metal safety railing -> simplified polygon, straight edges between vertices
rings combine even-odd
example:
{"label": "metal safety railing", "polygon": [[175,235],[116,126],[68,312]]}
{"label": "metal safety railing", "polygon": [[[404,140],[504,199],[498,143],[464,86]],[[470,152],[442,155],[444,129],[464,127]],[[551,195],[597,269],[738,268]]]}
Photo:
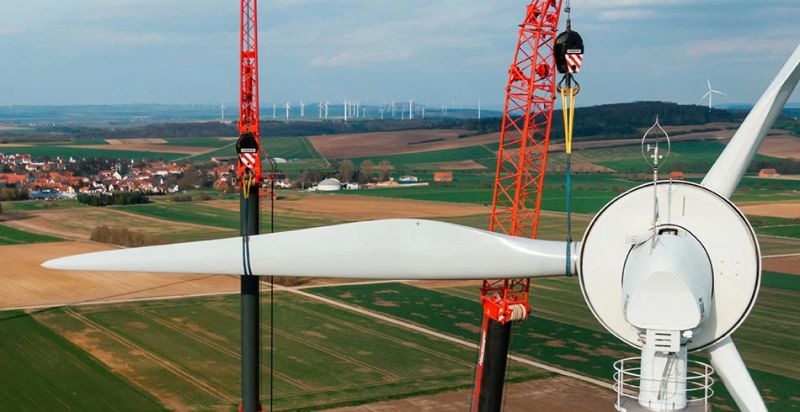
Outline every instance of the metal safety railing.
{"label": "metal safety railing", "polygon": [[[714,394],[713,385],[716,381],[713,377],[714,370],[711,365],[698,361],[688,361],[686,377],[675,377],[667,378],[665,383],[663,379],[653,380],[659,383],[655,387],[664,387],[671,383],[675,386],[686,386],[686,409],[709,411],[711,407],[710,399]],[[618,411],[623,411],[631,409],[622,406],[629,402],[638,404],[643,392],[640,357],[631,357],[614,362],[614,389],[617,395],[615,406]],[[676,410],[677,406],[671,409],[662,405],[662,410]],[[649,406],[649,410],[658,410]]]}

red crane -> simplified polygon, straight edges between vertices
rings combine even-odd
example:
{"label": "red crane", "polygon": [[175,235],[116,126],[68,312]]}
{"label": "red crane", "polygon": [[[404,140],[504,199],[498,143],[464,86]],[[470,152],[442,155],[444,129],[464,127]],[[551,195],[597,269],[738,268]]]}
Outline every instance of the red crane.
{"label": "red crane", "polygon": [[[244,190],[249,189],[245,183],[258,184],[261,179],[259,109],[258,54],[257,7],[257,0],[241,0],[240,31],[240,101],[238,126],[240,137],[237,147],[239,157],[237,165],[237,176]],[[248,179],[253,179],[252,183]]]}
{"label": "red crane", "polygon": [[[518,40],[513,62],[509,71],[497,164],[490,230],[516,236],[535,238],[537,234],[543,184],[556,90],[556,67],[554,51],[562,0],[534,0],[528,5],[524,21],[520,26]],[[490,279],[483,282],[482,290],[483,318],[480,348],[472,406],[472,411],[499,411],[502,401],[502,393],[512,321],[526,319],[531,308],[528,302],[530,279]]]}
{"label": "red crane", "polygon": [[[250,265],[249,236],[259,234],[259,190],[261,178],[261,152],[259,120],[258,55],[257,0],[241,0],[240,29],[240,113],[238,125],[240,136],[236,145],[238,158],[237,165],[237,177],[240,187],[240,229],[242,237],[243,259],[243,275],[240,279],[241,285],[241,402],[239,410],[243,412],[256,412],[262,410],[260,402],[260,336],[259,279],[252,272]],[[272,393],[272,381],[270,381],[270,394]],[[270,395],[270,406],[272,406],[272,399]]]}

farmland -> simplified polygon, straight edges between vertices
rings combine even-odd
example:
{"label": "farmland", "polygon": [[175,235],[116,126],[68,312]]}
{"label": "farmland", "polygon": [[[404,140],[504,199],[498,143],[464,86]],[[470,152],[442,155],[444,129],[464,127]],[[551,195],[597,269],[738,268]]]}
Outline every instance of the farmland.
{"label": "farmland", "polygon": [[[352,312],[336,309],[309,299],[279,292],[275,297],[275,406],[277,410],[334,407],[469,387],[472,380],[474,352],[422,334],[406,331]],[[231,409],[238,403],[238,298],[234,296],[56,309],[34,314],[33,318],[100,360],[112,371],[172,409]],[[511,380],[538,378],[547,374],[515,364],[510,373]],[[262,389],[267,393],[269,373],[265,363],[262,372]],[[264,303],[262,317],[269,318],[269,305]],[[268,348],[265,341],[263,356],[267,356]]]}
{"label": "farmland", "polygon": [[[304,159],[308,160],[321,159],[321,157],[307,139],[303,137],[263,137],[262,144],[265,151],[269,156],[287,159]],[[234,153],[234,149],[235,141],[226,141],[224,146],[218,146],[216,150],[189,158],[193,161],[208,161],[214,156],[231,157]],[[184,139],[174,139],[173,141],[179,144]]]}
{"label": "farmland", "polygon": [[101,225],[119,228],[127,228],[143,235],[153,243],[160,243],[206,239],[236,234],[235,230],[217,226],[175,222],[165,227],[165,221],[112,208],[83,207],[48,210],[36,210],[18,214],[6,220],[4,224],[20,230],[68,239],[88,240],[96,227]]}
{"label": "farmland", "polygon": [[59,239],[54,237],[28,232],[10,227],[0,224],[0,245],[10,245],[28,243],[37,243],[58,241]]}
{"label": "farmland", "polygon": [[310,139],[315,148],[327,158],[359,158],[373,156],[379,156],[426,152],[469,147],[496,143],[499,139],[499,133],[485,134],[476,136],[474,132],[469,132],[462,129],[413,129],[400,131],[316,136]]}
{"label": "farmland", "polygon": [[[114,209],[137,215],[150,217],[173,222],[178,222],[186,224],[211,226],[217,228],[239,231],[239,217],[237,212],[231,209],[211,207],[196,203],[179,203],[157,202],[152,204],[121,206]],[[274,231],[284,231],[324,225],[328,222],[317,219],[305,218],[282,214],[278,214],[275,219],[274,226]],[[271,223],[268,215],[262,212],[261,217],[261,231],[265,233],[271,231]],[[229,202],[233,204],[238,206],[238,202]]]}
{"label": "farmland", "polygon": [[[586,307],[576,279],[541,279],[534,282],[533,317],[515,328],[512,340],[512,352],[537,360],[609,381],[612,372],[611,365],[614,361],[627,356],[637,356],[633,350],[609,334],[599,325]],[[754,378],[759,386],[768,390],[767,402],[774,410],[785,410],[800,406],[794,395],[794,386],[800,377],[794,367],[800,360],[800,337],[795,334],[786,334],[781,331],[800,321],[796,312],[787,312],[785,308],[792,305],[788,301],[800,298],[798,292],[785,289],[765,287],[750,320],[733,336],[748,364],[754,371]],[[476,339],[476,326],[480,320],[479,291],[477,285],[423,289],[404,284],[346,286],[314,289],[315,293],[361,306],[465,339]],[[721,397],[720,403],[731,406],[730,398]],[[717,385],[714,389],[724,393],[723,385]]]}
{"label": "farmland", "polygon": [[109,149],[90,148],[64,144],[33,144],[25,146],[4,146],[0,152],[5,153],[27,153],[34,157],[54,159],[58,157],[65,158],[73,157],[76,158],[109,158],[129,160],[148,159],[154,160],[159,159],[163,159],[169,161],[187,156],[182,153],[169,153],[153,151],[143,151],[115,149],[109,145]]}
{"label": "farmland", "polygon": [[112,372],[96,359],[50,329],[43,326],[31,317],[19,311],[0,312],[0,354],[0,366],[3,371],[0,388],[0,401],[5,409],[12,410],[30,409],[83,411],[90,410],[164,410],[163,406],[153,397]]}
{"label": "farmland", "polygon": [[[4,202],[0,239],[0,260],[15,262],[0,275],[5,286],[0,295],[0,306],[58,305],[55,309],[2,312],[0,336],[32,335],[25,345],[38,345],[28,358],[8,359],[1,366],[7,372],[0,398],[14,409],[29,407],[41,380],[53,403],[59,394],[84,394],[93,384],[100,392],[83,403],[64,398],[60,401],[77,410],[119,408],[121,398],[133,410],[183,409],[234,410],[238,402],[238,296],[226,294],[237,290],[239,279],[222,276],[201,277],[69,272],[55,274],[38,266],[43,260],[68,254],[107,250],[112,246],[87,242],[97,224],[128,229],[143,234],[153,244],[236,236],[239,226],[236,194],[204,202],[173,202],[155,196],[150,204],[93,208],[70,201],[42,202]],[[455,403],[464,401],[472,381],[475,352],[469,348],[282,289],[275,293],[275,405],[277,410],[322,409],[444,393]],[[431,218],[485,229],[488,225],[497,144],[485,143],[440,150],[431,143],[430,151],[379,153],[351,156],[357,166],[362,160],[389,160],[394,167],[393,177],[409,172],[428,182],[446,164],[470,166],[455,173],[455,182],[415,188],[364,190],[331,194],[280,191],[275,206],[275,231],[281,231],[378,218]],[[751,317],[734,336],[772,410],[800,409],[795,388],[799,379],[800,337],[792,332],[800,323],[795,304],[800,298],[800,277],[796,273],[800,257],[800,223],[795,215],[800,181],[745,178],[733,198],[748,214],[759,235],[765,268],[760,296]],[[533,317],[515,328],[512,347],[514,354],[610,382],[612,361],[637,353],[605,332],[587,309],[575,278],[536,280],[533,285]],[[314,287],[306,291],[396,319],[406,321],[470,342],[476,342],[480,318],[477,284],[416,282]],[[590,147],[576,152],[574,161],[611,168],[618,172],[573,175],[574,237],[579,238],[595,212],[616,195],[647,181],[639,145],[616,147]],[[300,160],[279,166],[292,177],[311,167],[334,173],[336,161],[323,157],[306,137],[267,137],[263,143],[272,156]],[[546,175],[539,238],[564,239],[565,174],[554,171]],[[718,141],[676,142],[670,164],[688,172],[694,182],[724,146]],[[215,137],[167,138],[153,146],[191,147],[210,150],[190,157],[193,162],[232,154],[233,141]],[[514,363],[508,379],[513,382],[553,378],[541,370]],[[35,357],[64,359],[69,371],[43,363],[42,370],[29,367]],[[91,154],[96,149],[57,144],[35,144],[32,150],[83,150]],[[732,405],[721,383],[716,385],[720,410]],[[262,393],[267,397],[270,373],[266,361],[262,366]],[[269,232],[268,202],[262,204],[261,231]],[[611,405],[611,394],[598,393],[593,404]],[[263,292],[262,319],[269,319],[268,294]],[[550,153],[551,166],[564,162],[562,153]],[[4,354],[21,350],[5,342]],[[86,374],[85,382],[75,378],[75,369]],[[23,374],[17,386],[7,377]],[[146,153],[167,159],[176,154]],[[118,300],[153,299],[157,300],[107,303]],[[117,153],[113,144],[101,152]],[[269,349],[265,340],[262,344],[265,360]],[[312,244],[304,256],[314,257]]]}

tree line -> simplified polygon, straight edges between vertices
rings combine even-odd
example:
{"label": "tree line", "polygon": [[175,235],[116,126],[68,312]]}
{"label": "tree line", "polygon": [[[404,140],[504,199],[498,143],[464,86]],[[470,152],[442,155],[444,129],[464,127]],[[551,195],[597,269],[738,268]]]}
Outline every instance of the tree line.
{"label": "tree line", "polygon": [[77,195],[77,202],[91,206],[129,205],[150,203],[148,196],[140,192],[116,192],[110,194],[106,193],[96,194],[86,194],[82,193]]}

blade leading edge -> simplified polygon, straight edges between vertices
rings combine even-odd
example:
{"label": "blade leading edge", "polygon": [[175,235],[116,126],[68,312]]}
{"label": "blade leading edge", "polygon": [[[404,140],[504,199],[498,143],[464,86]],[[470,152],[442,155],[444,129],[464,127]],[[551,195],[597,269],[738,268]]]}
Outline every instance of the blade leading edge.
{"label": "blade leading edge", "polygon": [[755,105],[703,180],[702,185],[715,191],[726,198],[731,196],[768,132],[800,79],[800,46],[798,46],[770,85]]}
{"label": "blade leading edge", "polygon": [[711,362],[714,368],[722,379],[725,386],[731,394],[740,410],[752,412],[766,412],[767,408],[757,388],[732,339],[727,337],[709,350]]}
{"label": "blade leading edge", "polygon": [[[249,237],[250,263],[253,274],[329,278],[334,277],[376,279],[462,279],[515,278],[564,275],[566,242],[537,240],[515,237],[443,222],[408,219],[394,219],[353,223]],[[45,268],[72,270],[243,275],[243,237],[90,253],[51,260],[43,264]]]}

